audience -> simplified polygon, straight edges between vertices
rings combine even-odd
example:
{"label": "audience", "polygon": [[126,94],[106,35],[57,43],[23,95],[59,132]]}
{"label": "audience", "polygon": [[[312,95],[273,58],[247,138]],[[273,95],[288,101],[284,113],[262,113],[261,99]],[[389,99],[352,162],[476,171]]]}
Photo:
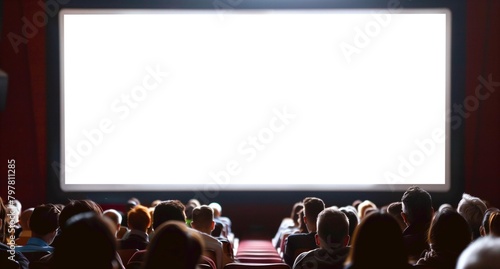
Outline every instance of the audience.
{"label": "audience", "polygon": [[359,204],[357,208],[358,208],[358,215],[360,220],[361,220],[366,216],[367,212],[373,209],[374,210],[378,209],[377,208],[377,206],[372,202],[368,200],[366,200],[360,203]]}
{"label": "audience", "polygon": [[58,220],[60,213],[59,209],[54,204],[43,204],[35,207],[29,221],[29,226],[31,227],[32,235],[31,237],[24,246],[17,246],[16,249],[21,252],[31,261],[40,259],[43,256],[53,251],[55,249],[50,245],[56,236],[58,227],[59,227]]}
{"label": "audience", "polygon": [[117,210],[113,209],[108,209],[103,212],[103,215],[105,218],[110,220],[114,227],[114,233],[115,237],[117,237],[119,230],[120,232],[122,220],[122,216]]}
{"label": "audience", "polygon": [[55,250],[53,256],[53,269],[90,269],[117,269],[121,267],[116,254],[116,244],[111,227],[108,222],[104,221],[102,217],[92,212],[86,212],[72,217],[66,222],[62,231],[60,241],[58,246]]}
{"label": "audience", "polygon": [[356,209],[352,206],[348,206],[344,207],[341,207],[339,210],[344,213],[347,217],[349,222],[349,234],[350,238],[352,238],[354,234],[354,232],[359,222],[358,213],[357,215]]}
{"label": "audience", "polygon": [[22,229],[19,222],[19,217],[22,211],[22,207],[21,203],[17,200],[13,200],[7,204],[7,212],[9,212],[6,219],[6,223],[9,223],[10,229],[8,230],[10,230],[9,234],[13,234],[16,239],[18,238],[20,233]]}
{"label": "audience", "polygon": [[481,226],[484,214],[487,209],[487,207],[483,201],[477,197],[472,196],[468,194],[464,193],[458,205],[457,210],[467,221],[472,232],[474,240],[480,237],[480,226]]}
{"label": "audience", "polygon": [[153,229],[156,230],[159,226],[165,222],[172,220],[180,221],[184,223],[186,222],[185,209],[184,205],[178,200],[168,200],[162,202],[156,206],[153,215]]}
{"label": "audience", "polygon": [[190,231],[184,223],[177,221],[167,221],[155,229],[155,235],[152,240],[147,249],[147,253],[145,259],[143,269],[163,269],[167,268],[172,269],[195,269],[200,259],[203,247],[203,242],[199,234],[193,231]]}
{"label": "audience", "polygon": [[[66,221],[72,217],[81,213],[89,212],[93,212],[98,215],[102,215],[102,208],[98,204],[91,200],[86,199],[84,200],[70,200],[68,204],[64,206],[64,207],[60,214],[58,223],[61,231],[64,229]],[[57,247],[58,242],[59,240],[59,236],[57,236],[52,244],[53,247]]]}
{"label": "audience", "polygon": [[299,220],[300,222],[298,213],[303,209],[303,205],[302,202],[299,202],[295,203],[292,209],[290,217],[284,218],[281,223],[279,227],[277,232],[272,240],[273,245],[277,248],[280,247],[283,234],[290,234],[298,230],[300,224]]}
{"label": "audience", "polygon": [[213,230],[215,226],[213,209],[209,206],[203,205],[193,209],[192,216],[193,218],[191,224],[192,228],[199,232],[204,243],[204,247],[203,252],[205,256],[211,257],[210,251],[215,254],[215,261],[217,268],[222,268],[227,262],[223,264],[223,252],[222,243],[214,237],[210,235]]}
{"label": "audience", "polygon": [[18,238],[16,240],[16,244],[19,245],[25,245],[29,239],[32,235],[32,232],[29,223],[30,218],[34,210],[34,208],[28,208],[22,212],[19,218],[19,223],[21,227],[21,231]]}
{"label": "audience", "polygon": [[[187,227],[186,223],[185,208],[183,204],[178,200],[168,200],[160,203],[156,206],[153,215],[153,222],[152,224],[153,228],[153,232],[148,236],[153,240],[156,235],[156,230],[164,223],[171,221],[175,221],[180,222]],[[131,267],[134,268],[139,268],[141,263],[145,260],[146,250],[139,250],[130,258],[129,263],[132,262],[139,263],[137,267]]]}
{"label": "audience", "polygon": [[317,229],[316,224],[319,213],[324,210],[325,206],[323,201],[321,199],[313,197],[308,197],[303,200],[304,211],[304,215],[305,215],[303,220],[306,225],[307,229],[309,233],[305,233],[293,234],[287,237],[285,244],[285,248],[283,257],[286,264],[293,266],[295,259],[300,253],[311,250],[316,248],[316,242],[315,238]]}
{"label": "audience", "polygon": [[402,198],[402,211],[401,215],[407,226],[403,233],[404,246],[411,261],[415,261],[419,259],[423,251],[428,249],[429,247],[427,243],[427,234],[433,215],[432,198],[428,192],[418,187],[413,186],[407,189]]}
{"label": "audience", "polygon": [[[11,249],[10,245],[14,244],[14,238],[10,238],[4,242],[0,242],[0,268],[5,269],[28,269],[29,260],[21,253],[17,251]],[[6,221],[8,212],[3,202],[3,200],[0,196],[0,231],[5,231],[7,226],[7,222]],[[13,256],[13,260],[9,259]],[[3,243],[8,243],[8,245]]]}
{"label": "audience", "polygon": [[141,250],[146,249],[149,242],[149,237],[147,233],[148,229],[151,225],[151,219],[150,214],[148,208],[141,205],[137,205],[129,211],[127,216],[128,222],[128,227],[130,230],[125,237],[119,240],[118,249],[136,249]]}
{"label": "audience", "polygon": [[[252,250],[241,248],[240,258],[250,261],[254,260],[281,261],[296,269],[309,268],[342,268],[346,269],[369,268],[408,268],[439,269],[500,268],[499,244],[500,230],[500,211],[495,208],[486,209],[486,204],[478,198],[464,193],[456,211],[450,204],[443,204],[434,215],[431,195],[421,188],[414,186],[407,189],[400,201],[392,203],[379,210],[372,201],[356,201],[360,213],[353,206],[325,208],[324,202],[320,198],[309,197],[294,205],[290,217],[283,219],[276,235],[266,250],[265,244]],[[128,261],[127,269],[172,268],[222,268],[235,261],[232,250],[232,245],[225,236],[230,232],[231,220],[220,216],[222,209],[218,203],[200,206],[194,201],[190,201],[185,205],[178,200],[156,201],[156,207],[148,208],[141,206],[137,199],[129,199],[130,208],[126,217],[127,225],[130,229],[124,238],[117,240],[117,233],[128,229],[120,226],[122,215],[117,211],[112,209],[102,212],[101,206],[90,200],[69,201],[66,207],[61,205],[45,204],[23,211],[16,224],[16,206],[11,204],[8,210],[0,199],[0,231],[3,239],[0,245],[0,268],[13,269],[107,268],[112,269],[126,269],[116,249],[131,250],[140,249],[131,257],[121,252]],[[271,245],[278,246],[283,251],[283,260],[278,254]],[[216,227],[220,228],[220,237],[212,236]],[[13,231],[20,231],[18,239]],[[479,234],[483,237],[472,242]],[[21,228],[15,230],[17,223]]]}
{"label": "audience", "polygon": [[138,205],[141,205],[141,203],[138,198],[132,197],[129,199],[128,199],[125,205],[125,212],[122,216],[122,221],[121,225],[126,227],[128,222],[127,217],[128,212],[133,208]]}
{"label": "audience", "polygon": [[489,229],[491,236],[498,237],[500,237],[500,212],[496,211],[498,212],[493,212],[490,217],[489,224]]}
{"label": "audience", "polygon": [[412,268],[408,261],[408,257],[405,251],[402,234],[399,226],[397,222],[391,215],[377,211],[366,216],[360,223],[355,231],[350,253],[347,262],[346,269],[371,269],[375,268],[396,269],[401,269]]}
{"label": "audience", "polygon": [[489,236],[485,236],[476,240],[469,245],[462,253],[458,259],[456,269],[493,269],[500,268],[500,238],[493,237]]}
{"label": "audience", "polygon": [[339,210],[331,208],[327,208],[320,213],[317,220],[317,233],[315,237],[316,244],[320,247],[300,254],[296,259],[293,266],[293,269],[306,269],[310,268],[321,269],[341,269],[349,252],[349,248],[347,246],[349,242],[349,221],[346,215]]}
{"label": "audience", "polygon": [[232,235],[231,227],[232,223],[231,220],[227,217],[222,216],[222,208],[220,204],[214,202],[209,204],[209,208],[210,207],[213,209],[214,213],[214,221],[221,224],[222,231],[219,234],[218,232],[212,233],[212,235],[217,237],[221,237],[221,236],[229,239],[232,240]]}
{"label": "audience", "polygon": [[472,239],[472,235],[467,222],[461,215],[454,210],[446,207],[445,209],[437,212],[434,217],[429,230],[428,237],[428,241],[430,245],[430,250],[425,253],[423,258],[419,259],[417,263],[417,268],[436,269],[454,269],[458,258],[460,254],[468,245]]}
{"label": "audience", "polygon": [[495,212],[499,211],[499,209],[497,208],[490,208],[486,210],[484,215],[480,229],[480,235],[482,236],[486,236],[490,234],[490,218],[492,213]]}
{"label": "audience", "polygon": [[398,223],[401,228],[401,229],[403,232],[406,228],[406,224],[403,219],[402,216],[401,211],[402,213],[402,202],[392,202],[387,208],[387,213],[394,217]]}
{"label": "audience", "polygon": [[192,217],[192,213],[193,209],[197,207],[196,204],[192,203],[187,203],[185,206],[186,223],[188,227],[191,227]]}

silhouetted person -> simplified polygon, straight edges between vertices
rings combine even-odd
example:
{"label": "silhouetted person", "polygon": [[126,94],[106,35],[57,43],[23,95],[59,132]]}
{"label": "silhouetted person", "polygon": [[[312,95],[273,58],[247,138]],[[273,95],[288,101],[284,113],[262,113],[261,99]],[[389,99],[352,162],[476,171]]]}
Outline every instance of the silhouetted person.
{"label": "silhouetted person", "polygon": [[432,218],[433,214],[432,199],[430,194],[419,187],[414,186],[407,189],[402,198],[402,211],[401,215],[407,226],[403,232],[404,244],[406,250],[409,256],[410,260],[415,261],[419,259],[423,251],[428,249],[429,247],[427,243],[427,234]]}
{"label": "silhouetted person", "polygon": [[419,259],[417,263],[417,268],[436,269],[454,269],[456,265],[457,260],[461,253],[470,243],[472,239],[472,235],[467,222],[459,213],[452,209],[447,208],[436,213],[431,224],[428,235],[428,241],[430,245],[430,250],[426,252],[423,258]]}
{"label": "silhouetted person", "polygon": [[347,216],[339,210],[331,208],[327,208],[319,214],[317,222],[317,233],[315,237],[316,243],[319,247],[313,250],[300,254],[296,259],[293,266],[293,269],[307,269],[311,268],[320,269],[341,269],[349,252],[349,247],[347,247],[350,238],[349,235],[349,222]]}
{"label": "silhouetted person", "polygon": [[408,263],[408,258],[404,246],[403,239],[400,228],[396,220],[389,214],[377,211],[369,214],[361,221],[356,230],[352,241],[350,254],[347,260],[348,264],[345,269],[371,269],[375,268],[394,269],[400,269],[413,268]]}
{"label": "silhouetted person", "polygon": [[147,253],[144,262],[143,269],[163,269],[167,268],[172,269],[195,269],[200,259],[203,247],[203,243],[198,232],[190,231],[184,223],[177,221],[168,221],[159,226],[155,230],[155,235],[152,240],[147,249]]}
{"label": "silhouetted person", "polygon": [[461,214],[465,218],[468,223],[473,235],[473,239],[477,239],[480,235],[480,226],[481,226],[484,214],[487,209],[487,207],[483,201],[477,197],[472,196],[468,194],[464,193],[459,203],[457,208],[457,212]]}
{"label": "silhouetted person", "polygon": [[120,267],[120,263],[117,261],[116,248],[116,241],[109,223],[104,221],[100,215],[97,215],[92,212],[87,212],[72,217],[66,222],[65,227],[61,233],[60,245],[55,249],[53,257],[53,269],[66,269],[70,268],[75,269],[116,269]]}
{"label": "silhouetted person", "polygon": [[500,238],[488,236],[486,236],[476,240],[469,245],[461,254],[457,262],[456,269],[487,269],[500,268]]}
{"label": "silhouetted person", "polygon": [[317,247],[315,238],[317,229],[316,224],[319,213],[324,210],[325,206],[324,203],[321,199],[313,197],[308,197],[303,200],[304,209],[304,217],[303,221],[305,222],[307,229],[309,233],[295,234],[290,235],[285,241],[284,260],[289,266],[293,266],[295,259],[300,253],[314,249]]}

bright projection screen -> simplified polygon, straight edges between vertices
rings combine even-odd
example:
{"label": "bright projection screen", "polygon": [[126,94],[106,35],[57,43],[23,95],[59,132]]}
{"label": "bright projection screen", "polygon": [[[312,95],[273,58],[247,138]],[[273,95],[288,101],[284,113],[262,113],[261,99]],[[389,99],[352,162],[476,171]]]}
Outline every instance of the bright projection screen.
{"label": "bright projection screen", "polygon": [[66,191],[85,191],[164,190],[173,191],[218,189],[223,190],[322,190],[403,190],[414,183],[433,191],[449,190],[449,129],[446,114],[450,101],[450,13],[445,9],[385,10],[225,10],[97,10],[65,9],[60,12],[61,106],[61,188]]}

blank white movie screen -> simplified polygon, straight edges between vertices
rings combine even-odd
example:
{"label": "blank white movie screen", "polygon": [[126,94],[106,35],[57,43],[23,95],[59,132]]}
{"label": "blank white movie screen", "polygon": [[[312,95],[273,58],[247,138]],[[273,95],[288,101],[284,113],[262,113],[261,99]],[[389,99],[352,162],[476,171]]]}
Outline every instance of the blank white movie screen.
{"label": "blank white movie screen", "polygon": [[449,163],[446,113],[449,96],[449,52],[450,14],[445,10],[426,10],[395,12],[388,10],[233,10],[229,11],[205,10],[85,10],[67,9],[60,12],[61,90],[61,187],[66,190],[386,190],[408,185],[423,185],[432,190],[446,190]]}

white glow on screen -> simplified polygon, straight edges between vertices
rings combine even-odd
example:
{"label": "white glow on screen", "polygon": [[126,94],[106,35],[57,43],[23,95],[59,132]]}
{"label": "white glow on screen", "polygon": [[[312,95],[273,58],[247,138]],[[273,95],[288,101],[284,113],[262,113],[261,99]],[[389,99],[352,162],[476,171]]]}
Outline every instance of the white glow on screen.
{"label": "white glow on screen", "polygon": [[427,185],[430,190],[447,190],[446,109],[448,94],[449,14],[442,10],[425,10],[414,13],[374,15],[385,11],[228,11],[221,15],[213,11],[113,11],[63,10],[61,14],[62,118],[62,153],[65,170],[62,182],[63,190],[201,190],[216,187],[222,190],[364,190],[397,189],[410,184]]}

